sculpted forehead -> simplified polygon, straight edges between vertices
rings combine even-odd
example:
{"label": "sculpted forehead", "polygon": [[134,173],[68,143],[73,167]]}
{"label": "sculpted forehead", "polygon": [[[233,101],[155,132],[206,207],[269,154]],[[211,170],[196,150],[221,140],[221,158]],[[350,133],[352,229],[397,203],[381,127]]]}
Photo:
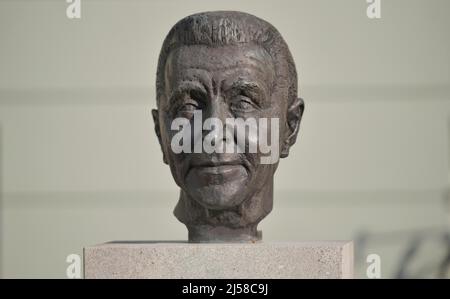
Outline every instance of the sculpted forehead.
{"label": "sculpted forehead", "polygon": [[168,60],[172,63],[185,68],[194,67],[209,68],[212,70],[217,70],[229,67],[238,66],[245,64],[256,67],[264,66],[268,68],[264,71],[272,71],[273,64],[270,55],[260,46],[249,44],[242,44],[240,45],[231,45],[216,47],[210,47],[201,45],[185,46],[178,48],[170,54]]}
{"label": "sculpted forehead", "polygon": [[165,73],[166,87],[180,79],[190,74],[201,73],[208,73],[209,76],[219,77],[224,76],[228,73],[239,72],[263,81],[270,85],[274,82],[275,70],[271,56],[261,47],[253,44],[241,44],[239,45],[231,45],[216,47],[210,47],[201,45],[185,46],[179,48],[170,53],[166,63]]}

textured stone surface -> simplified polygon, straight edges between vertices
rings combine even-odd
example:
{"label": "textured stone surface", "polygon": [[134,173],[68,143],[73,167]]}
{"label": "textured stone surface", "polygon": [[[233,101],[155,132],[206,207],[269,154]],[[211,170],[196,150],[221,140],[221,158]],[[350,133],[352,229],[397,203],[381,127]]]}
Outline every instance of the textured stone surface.
{"label": "textured stone surface", "polygon": [[113,242],[84,248],[84,264],[85,278],[250,278],[353,278],[353,242],[344,241],[273,243],[228,243],[200,244],[163,241],[159,242]]}

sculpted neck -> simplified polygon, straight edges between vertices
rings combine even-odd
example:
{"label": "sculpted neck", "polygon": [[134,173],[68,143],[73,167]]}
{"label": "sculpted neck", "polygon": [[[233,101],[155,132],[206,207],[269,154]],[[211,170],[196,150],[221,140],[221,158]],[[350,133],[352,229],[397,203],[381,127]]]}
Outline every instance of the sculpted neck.
{"label": "sculpted neck", "polygon": [[240,205],[230,209],[220,210],[213,210],[205,208],[189,196],[181,189],[179,202],[175,208],[174,213],[178,220],[186,225],[189,233],[189,242],[248,242],[259,241],[263,238],[261,232],[257,230],[258,223],[272,210],[273,202],[273,177],[271,180]]}

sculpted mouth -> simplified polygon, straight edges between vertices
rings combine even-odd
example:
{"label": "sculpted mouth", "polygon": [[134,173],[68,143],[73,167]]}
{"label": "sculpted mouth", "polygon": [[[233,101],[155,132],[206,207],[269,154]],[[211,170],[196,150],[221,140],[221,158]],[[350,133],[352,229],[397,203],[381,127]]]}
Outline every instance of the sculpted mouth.
{"label": "sculpted mouth", "polygon": [[242,163],[230,162],[204,162],[206,163],[193,164],[187,173],[186,178],[187,182],[190,182],[191,185],[201,188],[202,187],[222,186],[225,184],[236,182],[240,182],[244,181],[248,179],[248,173],[246,168]]}
{"label": "sculpted mouth", "polygon": [[234,172],[238,169],[243,167],[240,165],[220,165],[216,166],[209,166],[195,167],[195,169],[202,173],[212,175],[225,175],[230,174]]}
{"label": "sculpted mouth", "polygon": [[191,165],[188,172],[194,169],[205,173],[216,174],[224,174],[229,173],[238,168],[243,167],[245,166],[240,163],[241,162],[235,161],[220,161],[216,162],[210,161],[203,161],[205,162],[194,163]]}
{"label": "sculpted mouth", "polygon": [[246,175],[250,174],[246,165],[242,161],[238,160],[221,161],[207,160],[198,160],[196,161],[192,161],[187,171],[186,176],[193,173],[205,179],[208,177],[217,177],[226,178],[230,180],[239,176]]}
{"label": "sculpted mouth", "polygon": [[217,167],[224,166],[243,165],[238,161],[202,161],[200,162],[192,163],[191,166],[191,168],[196,167]]}

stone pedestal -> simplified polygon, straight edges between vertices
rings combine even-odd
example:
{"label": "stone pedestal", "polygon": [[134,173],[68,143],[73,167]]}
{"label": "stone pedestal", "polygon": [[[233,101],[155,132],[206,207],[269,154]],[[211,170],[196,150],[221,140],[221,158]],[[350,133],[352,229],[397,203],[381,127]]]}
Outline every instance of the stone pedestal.
{"label": "stone pedestal", "polygon": [[229,279],[238,278],[343,278],[353,278],[353,243],[348,241],[303,242],[279,243],[197,243],[158,241],[151,242],[113,242],[84,248],[84,268],[85,278],[225,278]]}

